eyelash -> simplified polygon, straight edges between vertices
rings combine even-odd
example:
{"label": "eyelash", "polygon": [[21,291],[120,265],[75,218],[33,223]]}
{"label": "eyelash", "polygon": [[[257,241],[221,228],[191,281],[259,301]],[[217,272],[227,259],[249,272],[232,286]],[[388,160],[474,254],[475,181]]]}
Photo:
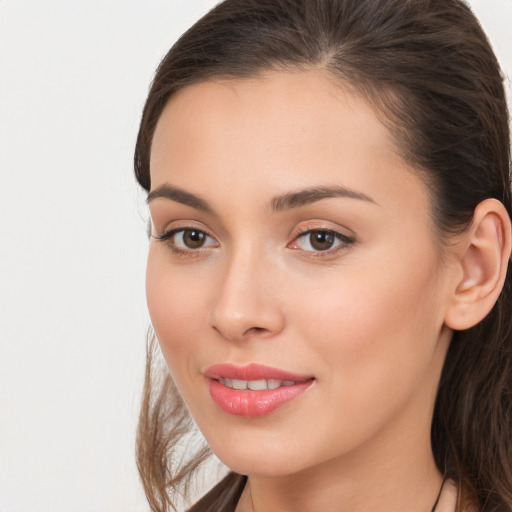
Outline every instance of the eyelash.
{"label": "eyelash", "polygon": [[[286,246],[294,250],[301,250],[309,257],[319,258],[332,256],[341,251],[349,249],[355,242],[355,238],[343,234],[335,230],[326,228],[316,227],[306,227],[297,233],[291,243]],[[205,246],[203,245],[197,248],[190,248],[186,249],[178,247],[172,238],[179,233],[194,232],[198,233],[212,240],[215,240],[203,230],[192,227],[178,227],[170,230],[154,237],[157,240],[166,244],[170,249],[173,254],[186,257],[196,257],[201,255],[210,245]],[[294,243],[296,246],[298,240],[314,233],[330,235],[334,237],[335,241],[341,242],[336,247],[323,250],[305,250],[298,247],[289,247]]]}

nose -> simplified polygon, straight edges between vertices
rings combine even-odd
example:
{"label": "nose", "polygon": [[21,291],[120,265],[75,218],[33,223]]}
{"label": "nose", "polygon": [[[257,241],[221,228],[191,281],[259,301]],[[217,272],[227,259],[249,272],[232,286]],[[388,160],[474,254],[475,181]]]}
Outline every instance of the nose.
{"label": "nose", "polygon": [[253,338],[269,338],[281,332],[284,327],[285,320],[281,302],[279,298],[279,270],[271,263],[248,253],[233,255],[230,261],[226,262],[225,271],[219,275],[219,285],[214,298],[211,310],[210,324],[225,340],[238,341]]}

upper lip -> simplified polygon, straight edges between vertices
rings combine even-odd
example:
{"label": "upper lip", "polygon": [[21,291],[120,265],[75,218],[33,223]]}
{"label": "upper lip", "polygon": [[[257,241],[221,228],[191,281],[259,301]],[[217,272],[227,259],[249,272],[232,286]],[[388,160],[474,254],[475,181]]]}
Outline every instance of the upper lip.
{"label": "upper lip", "polygon": [[312,379],[313,375],[304,375],[296,374],[276,368],[254,363],[242,366],[227,363],[210,366],[203,373],[207,378],[214,379],[226,378],[250,381],[255,380],[269,379],[293,381],[298,382],[306,381]]}

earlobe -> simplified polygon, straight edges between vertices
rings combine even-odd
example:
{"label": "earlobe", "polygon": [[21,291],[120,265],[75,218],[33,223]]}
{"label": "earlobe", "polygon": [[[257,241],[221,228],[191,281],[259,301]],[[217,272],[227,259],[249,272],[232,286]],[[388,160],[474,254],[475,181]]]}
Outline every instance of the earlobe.
{"label": "earlobe", "polygon": [[458,257],[458,277],[450,299],[445,318],[445,324],[455,330],[463,330],[472,327],[482,320],[491,310],[501,293],[506,274],[511,251],[512,228],[510,219],[506,210],[502,203],[495,199],[487,199],[480,203],[475,210],[474,216],[471,226],[461,237],[461,242],[463,249]]}

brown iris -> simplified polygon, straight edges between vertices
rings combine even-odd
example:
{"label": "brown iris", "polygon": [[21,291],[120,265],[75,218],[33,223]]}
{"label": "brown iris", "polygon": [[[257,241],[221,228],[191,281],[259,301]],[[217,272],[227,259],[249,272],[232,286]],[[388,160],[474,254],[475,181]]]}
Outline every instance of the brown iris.
{"label": "brown iris", "polygon": [[329,231],[312,231],[310,234],[310,242],[312,247],[316,250],[320,251],[324,251],[330,249],[333,245],[336,238],[334,233]]}
{"label": "brown iris", "polygon": [[191,249],[196,249],[201,247],[205,244],[206,237],[205,233],[197,230],[189,229],[184,230],[182,237],[184,245]]}

